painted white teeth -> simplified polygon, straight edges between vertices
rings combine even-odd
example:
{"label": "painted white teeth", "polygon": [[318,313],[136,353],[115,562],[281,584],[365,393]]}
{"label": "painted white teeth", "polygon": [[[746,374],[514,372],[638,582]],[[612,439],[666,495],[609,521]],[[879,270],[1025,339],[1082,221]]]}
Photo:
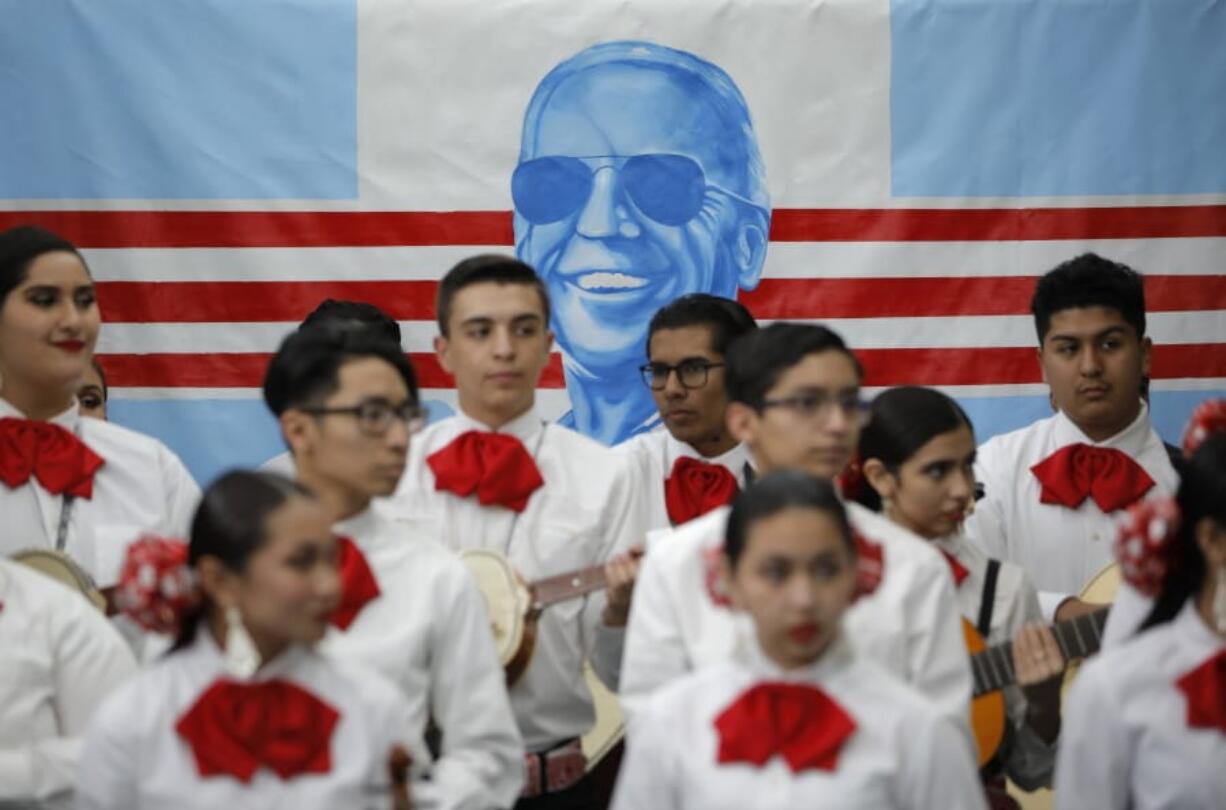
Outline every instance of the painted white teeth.
{"label": "painted white teeth", "polygon": [[592,272],[579,277],[579,286],[585,290],[608,289],[636,289],[647,285],[647,280],[640,277],[631,276],[616,272]]}

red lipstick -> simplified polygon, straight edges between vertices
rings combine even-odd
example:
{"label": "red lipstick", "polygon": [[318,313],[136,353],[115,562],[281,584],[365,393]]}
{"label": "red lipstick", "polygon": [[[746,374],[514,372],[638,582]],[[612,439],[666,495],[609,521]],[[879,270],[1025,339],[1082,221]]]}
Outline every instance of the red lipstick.
{"label": "red lipstick", "polygon": [[814,640],[818,635],[820,631],[820,625],[815,622],[810,622],[794,626],[789,629],[788,634],[792,641],[799,644],[806,644]]}
{"label": "red lipstick", "polygon": [[56,342],[53,345],[62,350],[74,353],[80,352],[84,349],[85,345],[84,341],[76,340],[67,340]]}

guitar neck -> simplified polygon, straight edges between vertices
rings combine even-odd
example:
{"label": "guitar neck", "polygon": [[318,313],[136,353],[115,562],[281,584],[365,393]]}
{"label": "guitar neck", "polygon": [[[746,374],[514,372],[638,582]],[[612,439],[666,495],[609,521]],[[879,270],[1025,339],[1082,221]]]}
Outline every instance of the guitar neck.
{"label": "guitar neck", "polygon": [[[1066,662],[1088,657],[1099,650],[1109,608],[1104,608],[1094,612],[1056,623],[1050,627]],[[974,697],[1005,688],[1017,680],[1013,667],[1012,641],[995,645],[972,657],[972,670],[974,677]]]}
{"label": "guitar neck", "polygon": [[534,581],[530,586],[533,597],[533,610],[539,610],[552,604],[583,596],[606,587],[606,581],[603,564]]}

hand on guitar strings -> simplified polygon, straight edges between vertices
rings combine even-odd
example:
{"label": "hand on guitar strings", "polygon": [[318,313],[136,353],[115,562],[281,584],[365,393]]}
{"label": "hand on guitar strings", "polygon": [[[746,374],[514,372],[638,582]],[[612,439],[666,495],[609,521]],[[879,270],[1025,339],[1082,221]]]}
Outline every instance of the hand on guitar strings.
{"label": "hand on guitar strings", "polygon": [[604,571],[606,580],[606,604],[602,618],[603,624],[609,627],[624,627],[627,623],[634,585],[638,574],[644,550],[642,545],[635,545],[628,551],[614,557],[606,563]]}
{"label": "hand on guitar strings", "polygon": [[1066,661],[1049,626],[1039,622],[1033,622],[1022,627],[1015,636],[1012,647],[1013,664],[1018,686],[1023,690],[1027,703],[1027,722],[1044,741],[1051,743],[1058,737],[1060,723],[1060,690]]}

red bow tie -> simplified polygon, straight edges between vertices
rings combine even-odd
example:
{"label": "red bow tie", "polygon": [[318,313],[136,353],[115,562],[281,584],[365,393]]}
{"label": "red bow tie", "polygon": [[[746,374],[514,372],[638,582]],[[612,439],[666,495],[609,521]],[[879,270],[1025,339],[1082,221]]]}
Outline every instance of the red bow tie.
{"label": "red bow tie", "polygon": [[723,763],[747,762],[762,767],[776,754],[782,755],[793,772],[811,768],[831,771],[836,769],[840,748],[857,727],[854,720],[822,689],[810,685],[779,683],[764,683],[750,688],[716,718],[715,723],[720,739],[717,761]]}
{"label": "red bow tie", "polygon": [[853,530],[853,536],[857,549],[857,581],[855,599],[872,594],[879,586],[884,576],[884,553],[881,545],[870,540]]}
{"label": "red bow tie", "polygon": [[694,458],[680,457],[674,463],[671,473],[665,481],[665,500],[669,517],[675,526],[697,518],[718,507],[729,503],[740,493],[736,477],[722,465],[708,463]]}
{"label": "red bow tie", "polygon": [[1187,722],[1189,727],[1215,729],[1226,734],[1226,649],[1208,659],[1195,669],[1181,677],[1177,682],[1177,687],[1185,694],[1187,701]]}
{"label": "red bow tie", "polygon": [[969,575],[969,570],[962,564],[953,555],[941,548],[938,549],[948,564],[954,579],[955,586],[959,586]]}
{"label": "red bow tie", "polygon": [[1125,453],[1111,448],[1093,447],[1079,442],[1062,448],[1030,469],[1042,485],[1040,501],[1076,509],[1087,497],[1091,497],[1103,512],[1111,512],[1126,507],[1137,500],[1154,486],[1154,482],[1141,466]]}
{"label": "red bow tie", "polygon": [[349,537],[341,536],[338,540],[338,555],[337,562],[341,583],[341,599],[330,620],[333,625],[343,630],[347,629],[366,604],[379,596],[381,592],[371,569],[363,553],[354,541]]}
{"label": "red bow tie", "polygon": [[475,492],[481,505],[498,505],[520,512],[524,510],[532,493],[544,484],[537,465],[518,438],[508,434],[468,431],[428,457],[427,462],[434,474],[436,490],[450,491],[465,498]]}
{"label": "red bow tie", "polygon": [[104,464],[104,460],[93,451],[72,432],[50,422],[10,418],[2,418],[0,422],[0,480],[12,489],[25,484],[32,474],[48,492],[91,499],[94,473]]}
{"label": "red bow tie", "polygon": [[230,775],[247,784],[261,766],[268,767],[284,780],[305,773],[326,773],[331,769],[330,741],[340,715],[336,710],[300,686],[280,679],[249,684],[218,679],[176,723],[176,731],[190,745],[200,776]]}

